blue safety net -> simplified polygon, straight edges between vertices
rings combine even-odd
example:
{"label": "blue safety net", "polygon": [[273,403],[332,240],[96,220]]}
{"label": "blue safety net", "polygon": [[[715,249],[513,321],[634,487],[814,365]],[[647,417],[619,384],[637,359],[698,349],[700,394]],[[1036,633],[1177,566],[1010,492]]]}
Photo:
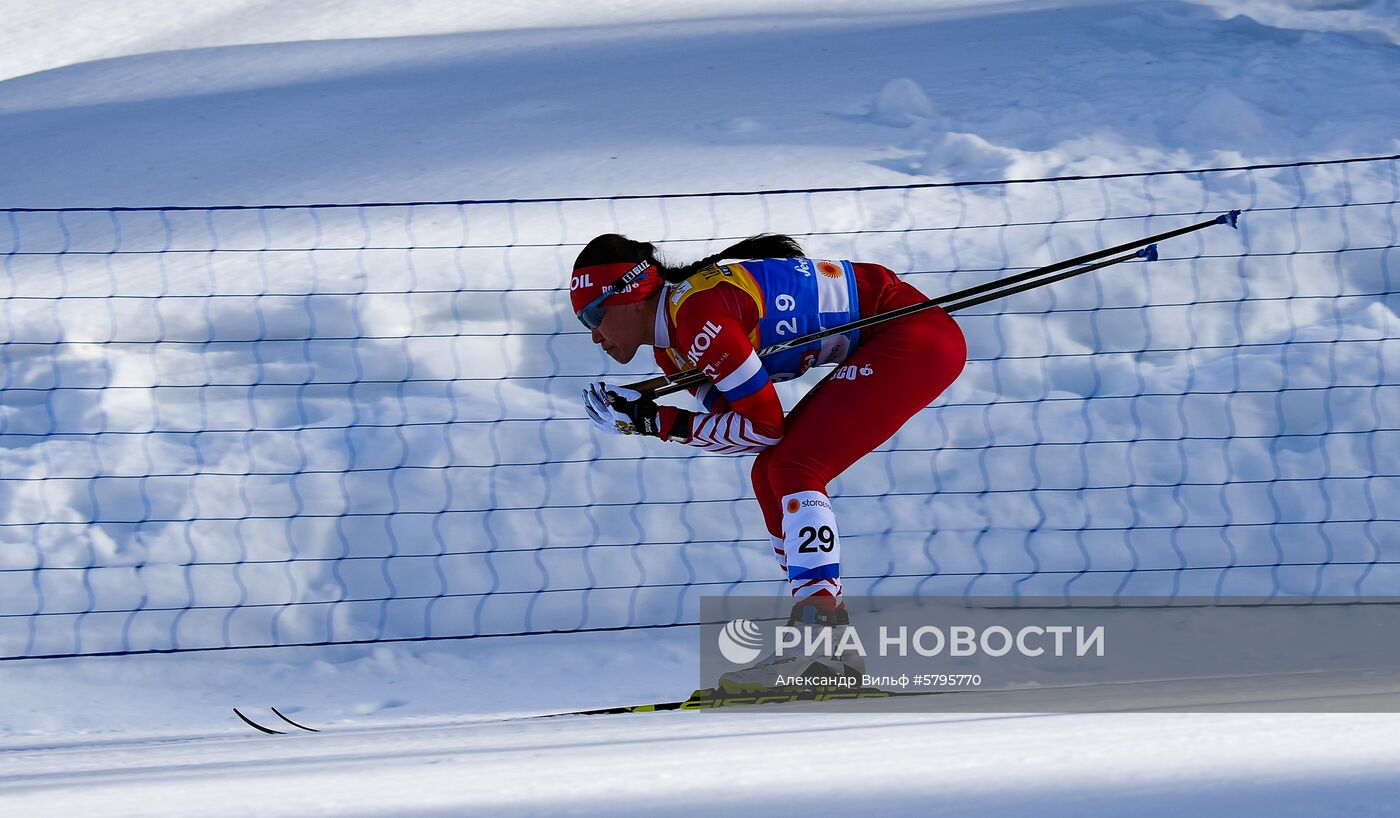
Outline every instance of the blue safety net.
{"label": "blue safety net", "polygon": [[[1128,263],[957,313],[970,345],[970,364],[953,388],[830,486],[842,530],[844,585],[849,594],[1378,597],[1400,595],[1400,323],[1395,288],[1400,157],[1020,181],[570,199],[232,207],[0,209],[0,658],[27,658],[667,627],[694,623],[700,594],[787,593],[748,483],[751,460],[640,438],[600,438],[583,415],[578,394],[591,379],[626,383],[655,373],[645,354],[623,368],[604,358],[569,311],[566,280],[574,255],[593,235],[613,231],[656,242],[673,261],[690,261],[758,231],[793,234],[813,257],[883,263],[932,296],[1241,209],[1240,231],[1216,227],[1161,244],[1159,261]],[[828,368],[778,388],[790,407]]]}

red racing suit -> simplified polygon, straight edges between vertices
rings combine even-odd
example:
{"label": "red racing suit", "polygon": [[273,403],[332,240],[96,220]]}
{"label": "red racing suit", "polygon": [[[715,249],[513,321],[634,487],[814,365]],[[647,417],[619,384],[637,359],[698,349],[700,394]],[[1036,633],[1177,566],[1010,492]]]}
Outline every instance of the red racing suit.
{"label": "red racing suit", "polygon": [[[752,470],[753,486],[770,534],[783,537],[780,498],[803,490],[825,491],[830,480],[892,436],[912,416],[942,393],[962,371],[967,354],[964,336],[949,314],[936,307],[848,334],[838,335],[762,360],[756,350],[811,332],[927,300],[922,293],[880,265],[807,259],[770,259],[710,266],[681,283],[666,285],[656,320],[655,357],[666,374],[700,367],[709,382],[691,390],[708,411],[694,416],[686,444],[721,453],[759,453]],[[786,415],[773,386],[823,362],[838,365]],[[677,409],[662,406],[659,428],[672,428]]]}

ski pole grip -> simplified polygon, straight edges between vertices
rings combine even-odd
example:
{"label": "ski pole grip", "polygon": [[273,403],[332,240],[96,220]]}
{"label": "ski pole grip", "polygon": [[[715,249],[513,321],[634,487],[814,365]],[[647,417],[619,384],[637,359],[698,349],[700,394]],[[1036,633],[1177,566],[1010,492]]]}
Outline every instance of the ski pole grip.
{"label": "ski pole grip", "polygon": [[675,391],[679,391],[679,388],[660,393],[659,396],[658,392],[671,383],[670,379],[664,375],[660,375],[628,385],[628,387],[642,393],[643,396],[654,398]]}

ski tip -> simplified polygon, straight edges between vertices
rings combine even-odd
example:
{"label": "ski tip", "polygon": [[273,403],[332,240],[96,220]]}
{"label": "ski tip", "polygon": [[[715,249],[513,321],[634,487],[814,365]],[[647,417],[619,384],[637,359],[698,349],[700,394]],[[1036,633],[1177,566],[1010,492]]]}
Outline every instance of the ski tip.
{"label": "ski tip", "polygon": [[1138,256],[1150,262],[1157,261],[1159,257],[1157,244],[1153,243],[1141,249],[1137,253]]}
{"label": "ski tip", "polygon": [[271,711],[280,718],[287,723],[302,730],[309,732],[319,732],[321,731],[315,728],[308,727],[290,719],[275,707],[270,707]]}
{"label": "ski tip", "polygon": [[1217,217],[1217,223],[1222,224],[1229,224],[1233,229],[1238,229],[1238,219],[1242,212],[1241,210],[1232,210],[1227,213]]}
{"label": "ski tip", "polygon": [[272,729],[255,722],[245,715],[241,713],[239,709],[235,707],[232,712],[246,724],[265,734],[272,735],[284,735],[282,731]]}

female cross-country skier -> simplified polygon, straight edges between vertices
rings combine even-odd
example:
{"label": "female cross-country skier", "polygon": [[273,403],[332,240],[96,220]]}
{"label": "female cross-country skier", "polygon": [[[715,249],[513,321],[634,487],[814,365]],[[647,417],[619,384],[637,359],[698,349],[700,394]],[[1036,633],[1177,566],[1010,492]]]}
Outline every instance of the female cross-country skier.
{"label": "female cross-country skier", "polygon": [[[656,360],[667,375],[698,367],[709,380],[691,391],[704,407],[703,413],[660,404],[632,389],[598,381],[584,390],[585,410],[598,429],[609,434],[641,434],[724,454],[756,453],[751,480],[779,565],[787,577],[794,604],[789,624],[843,628],[850,623],[841,597],[841,541],[827,483],[886,440],[955,381],[966,361],[966,343],[954,319],[937,307],[761,358],[757,350],[816,331],[927,300],[921,292],[879,264],[807,259],[794,239],[780,235],[755,236],[681,268],[666,266],[653,245],[606,233],[589,242],[576,259],[569,288],[574,311],[603,350],[620,364],[631,361],[641,345],[652,345]],[[773,385],[821,364],[837,364],[786,416]],[[721,679],[730,690],[765,686],[783,659],[770,658]],[[864,662],[827,657],[827,669],[858,676]]]}

